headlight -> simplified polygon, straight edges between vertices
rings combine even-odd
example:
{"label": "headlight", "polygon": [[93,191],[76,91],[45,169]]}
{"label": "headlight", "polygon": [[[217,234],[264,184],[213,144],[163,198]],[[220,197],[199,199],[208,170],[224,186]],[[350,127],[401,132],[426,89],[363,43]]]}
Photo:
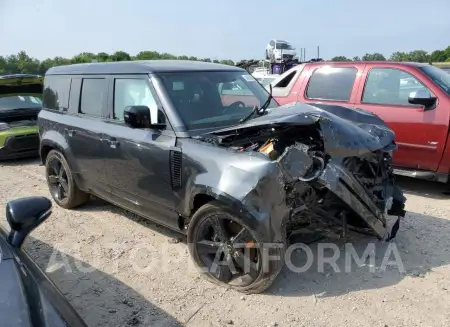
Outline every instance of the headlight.
{"label": "headlight", "polygon": [[0,131],[2,131],[10,129],[10,128],[9,124],[2,122],[0,122]]}

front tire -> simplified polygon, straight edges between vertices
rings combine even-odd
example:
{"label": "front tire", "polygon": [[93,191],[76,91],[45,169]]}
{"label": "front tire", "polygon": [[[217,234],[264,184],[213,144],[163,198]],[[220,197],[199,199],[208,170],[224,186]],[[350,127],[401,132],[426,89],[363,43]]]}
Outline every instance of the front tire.
{"label": "front tire", "polygon": [[201,207],[194,215],[189,225],[187,238],[190,254],[195,264],[201,271],[203,277],[212,282],[221,286],[234,289],[240,292],[248,294],[261,293],[269,287],[281,270],[284,258],[285,245],[269,246],[264,244],[237,215],[228,208],[216,200]]}
{"label": "front tire", "polygon": [[72,209],[81,205],[88,201],[89,195],[78,188],[75,181],[71,170],[63,154],[56,150],[51,150],[48,154],[45,162],[46,178],[50,193],[55,202],[60,206],[66,209]]}

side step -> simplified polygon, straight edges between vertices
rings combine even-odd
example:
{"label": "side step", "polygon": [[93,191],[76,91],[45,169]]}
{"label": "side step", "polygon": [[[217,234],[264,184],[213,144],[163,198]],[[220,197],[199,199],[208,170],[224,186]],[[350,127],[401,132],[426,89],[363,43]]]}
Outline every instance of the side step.
{"label": "side step", "polygon": [[403,169],[395,168],[394,171],[395,174],[408,177],[426,180],[431,181],[435,181],[445,183],[448,181],[448,174],[436,173],[437,172],[428,171]]}

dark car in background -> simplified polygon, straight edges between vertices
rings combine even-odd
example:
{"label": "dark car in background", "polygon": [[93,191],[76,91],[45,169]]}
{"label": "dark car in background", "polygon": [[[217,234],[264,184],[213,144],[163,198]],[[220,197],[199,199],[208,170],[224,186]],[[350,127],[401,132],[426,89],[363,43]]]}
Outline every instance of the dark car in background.
{"label": "dark car in background", "polygon": [[42,93],[43,77],[38,75],[22,74],[0,76],[0,159],[10,159],[34,156],[38,156],[39,141],[37,123],[37,117],[42,105]]}
{"label": "dark car in background", "polygon": [[29,197],[10,201],[6,206],[6,218],[12,231],[8,233],[0,227],[0,326],[5,327],[88,327],[61,293],[45,274],[21,248],[22,244],[29,233],[47,219],[51,213],[51,201],[44,197]]}
{"label": "dark car in background", "polygon": [[[376,115],[338,106],[313,106],[302,104],[279,107],[262,85],[244,70],[237,67],[200,62],[162,60],[83,64],[50,68],[45,77],[43,110],[39,113],[40,151],[50,192],[56,202],[63,208],[74,208],[85,203],[90,193],[186,235],[191,255],[209,281],[247,293],[257,293],[265,290],[281,270],[286,243],[292,232],[307,226],[319,226],[345,236],[348,230],[369,233],[383,240],[393,239],[398,229],[400,217],[405,215],[402,191],[395,185],[391,164],[391,154],[395,149],[394,134]],[[390,222],[388,215],[397,217]]]}

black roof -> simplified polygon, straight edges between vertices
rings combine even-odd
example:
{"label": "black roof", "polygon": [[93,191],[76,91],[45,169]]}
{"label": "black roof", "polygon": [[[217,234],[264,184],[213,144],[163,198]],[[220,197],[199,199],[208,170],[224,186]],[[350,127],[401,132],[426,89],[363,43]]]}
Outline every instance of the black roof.
{"label": "black roof", "polygon": [[53,67],[47,71],[46,75],[84,74],[143,74],[163,72],[174,72],[197,71],[244,71],[243,69],[233,66],[206,62],[198,61],[176,60],[151,60],[143,61],[128,61],[101,63],[87,63],[70,65]]}

